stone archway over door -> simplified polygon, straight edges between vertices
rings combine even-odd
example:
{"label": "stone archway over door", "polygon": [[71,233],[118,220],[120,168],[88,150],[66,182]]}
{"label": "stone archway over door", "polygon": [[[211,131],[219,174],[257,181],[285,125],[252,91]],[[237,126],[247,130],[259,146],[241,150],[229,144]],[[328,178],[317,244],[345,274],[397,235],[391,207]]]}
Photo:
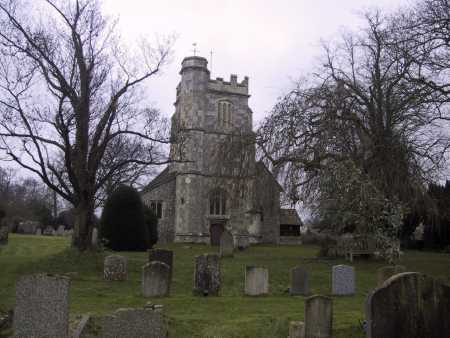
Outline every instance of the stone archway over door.
{"label": "stone archway over door", "polygon": [[210,227],[210,241],[211,245],[217,246],[220,245],[220,239],[222,234],[224,230],[224,225],[222,224],[212,223]]}

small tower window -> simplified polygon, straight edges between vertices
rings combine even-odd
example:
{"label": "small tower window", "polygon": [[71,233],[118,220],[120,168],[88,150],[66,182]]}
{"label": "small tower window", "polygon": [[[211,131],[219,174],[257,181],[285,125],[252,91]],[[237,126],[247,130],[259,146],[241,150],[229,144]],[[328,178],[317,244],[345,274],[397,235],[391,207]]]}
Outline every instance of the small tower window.
{"label": "small tower window", "polygon": [[232,119],[233,107],[232,103],[222,100],[218,102],[218,121],[220,126],[225,127],[230,127],[232,124]]}
{"label": "small tower window", "polygon": [[159,219],[163,218],[162,217],[163,212],[162,209],[162,201],[152,201],[150,204],[150,208],[157,217]]}
{"label": "small tower window", "polygon": [[213,215],[225,215],[226,213],[226,192],[223,190],[218,188],[211,191],[209,200],[210,214]]}

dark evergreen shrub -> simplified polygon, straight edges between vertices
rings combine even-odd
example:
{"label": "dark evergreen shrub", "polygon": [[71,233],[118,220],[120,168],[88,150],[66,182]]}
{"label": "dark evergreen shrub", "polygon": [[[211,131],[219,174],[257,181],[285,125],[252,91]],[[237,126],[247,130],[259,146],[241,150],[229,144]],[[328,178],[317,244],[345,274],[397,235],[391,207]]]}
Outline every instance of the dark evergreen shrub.
{"label": "dark evergreen shrub", "polygon": [[158,219],[154,212],[153,212],[151,208],[146,205],[144,205],[144,215],[146,227],[147,227],[149,244],[149,248],[151,248],[157,243],[158,239]]}
{"label": "dark evergreen shrub", "polygon": [[2,205],[0,205],[0,226],[1,226],[3,218],[7,217],[6,216],[6,212]]}
{"label": "dark evergreen shrub", "polygon": [[144,207],[140,195],[134,188],[126,186],[120,186],[108,197],[103,210],[100,223],[100,236],[104,242],[105,246],[116,251],[143,251],[148,249],[148,233],[144,217]]}

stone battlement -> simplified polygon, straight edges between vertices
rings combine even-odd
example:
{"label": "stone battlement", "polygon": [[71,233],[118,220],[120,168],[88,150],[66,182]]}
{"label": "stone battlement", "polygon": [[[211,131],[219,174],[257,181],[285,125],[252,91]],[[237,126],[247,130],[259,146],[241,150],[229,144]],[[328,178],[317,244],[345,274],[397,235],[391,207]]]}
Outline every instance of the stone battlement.
{"label": "stone battlement", "polygon": [[232,74],[230,77],[230,81],[225,81],[219,77],[214,80],[209,80],[208,89],[212,91],[224,92],[233,94],[244,95],[248,96],[248,85],[249,79],[246,75],[240,83],[237,80],[237,75]]}

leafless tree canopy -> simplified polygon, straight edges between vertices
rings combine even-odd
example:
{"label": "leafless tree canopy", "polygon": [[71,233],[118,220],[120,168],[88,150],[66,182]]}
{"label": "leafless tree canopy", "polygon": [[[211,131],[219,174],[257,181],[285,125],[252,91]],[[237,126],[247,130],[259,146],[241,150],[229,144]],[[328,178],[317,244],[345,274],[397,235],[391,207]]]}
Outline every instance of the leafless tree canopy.
{"label": "leafless tree canopy", "polygon": [[88,247],[95,199],[105,183],[115,177],[131,177],[144,166],[165,163],[165,159],[159,145],[169,142],[167,124],[154,109],[143,108],[139,104],[141,97],[138,88],[144,81],[158,73],[168,59],[171,45],[171,40],[162,41],[155,46],[143,42],[135,53],[121,45],[115,33],[116,23],[102,15],[99,2],[95,0],[73,0],[69,1],[47,0],[28,2],[24,1],[2,0],[0,4],[0,119],[0,147],[9,158],[37,175],[49,186],[76,207],[76,221],[74,245],[82,250]]}
{"label": "leafless tree canopy", "polygon": [[[403,14],[388,16],[378,12],[368,13],[365,17],[366,27],[360,32],[343,34],[339,41],[331,44],[324,44],[322,64],[314,74],[299,82],[297,88],[280,100],[258,131],[258,142],[263,156],[284,180],[286,189],[293,201],[303,200],[314,206],[330,205],[330,199],[338,200],[338,195],[348,194],[350,190],[338,185],[333,193],[323,185],[336,183],[336,169],[346,175],[350,167],[358,177],[352,181],[362,187],[361,180],[369,181],[377,196],[401,203],[409,208],[419,201],[426,180],[437,179],[444,168],[449,142],[449,135],[446,128],[449,115],[448,107],[449,99],[449,2],[444,0],[430,0],[421,2],[407,14],[408,20],[402,21]],[[360,197],[353,194],[352,198],[355,202]]]}

